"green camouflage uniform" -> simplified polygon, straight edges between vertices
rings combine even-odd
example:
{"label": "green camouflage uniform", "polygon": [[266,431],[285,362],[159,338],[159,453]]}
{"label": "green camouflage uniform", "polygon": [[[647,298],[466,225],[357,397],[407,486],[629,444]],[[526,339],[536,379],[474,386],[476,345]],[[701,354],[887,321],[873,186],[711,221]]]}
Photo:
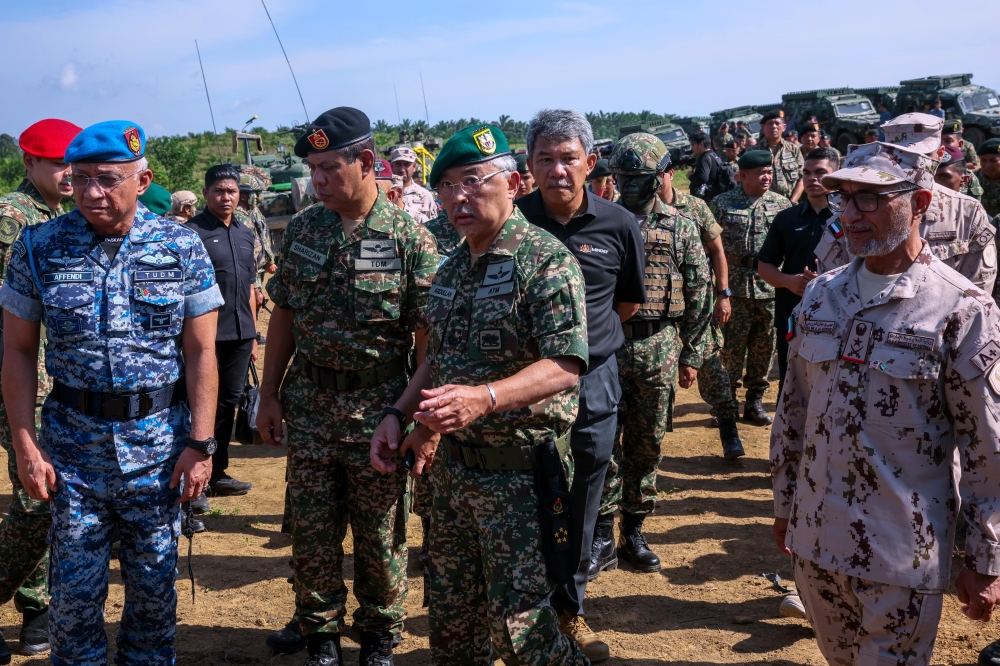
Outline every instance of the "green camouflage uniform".
{"label": "green camouflage uniform", "polygon": [[733,135],[728,132],[723,135],[716,134],[712,139],[713,148],[718,156],[724,156],[724,146],[734,139]]}
{"label": "green camouflage uniform", "polygon": [[[49,503],[30,498],[18,477],[15,455],[12,444],[12,433],[4,404],[0,399],[0,444],[7,453],[9,478],[13,489],[13,497],[9,512],[0,525],[0,604],[5,603],[13,597],[16,609],[20,612],[44,610],[48,604],[48,551],[46,539],[51,523]],[[4,278],[10,257],[10,248],[24,227],[47,221],[63,213],[61,209],[50,210],[35,187],[25,178],[16,191],[0,199],[0,282]],[[45,371],[44,360],[44,331],[38,353],[38,381],[35,416],[36,432],[40,429],[41,407],[51,388],[51,383]]]}
{"label": "green camouflage uniform", "polygon": [[425,226],[436,239],[439,254],[443,257],[450,256],[462,241],[462,237],[449,220],[446,212],[442,210],[442,212],[435,218],[425,223]]}
{"label": "green camouflage uniform", "polygon": [[[277,272],[266,287],[276,306],[293,312],[293,337],[298,354],[281,387],[281,402],[288,427],[288,483],[291,514],[296,617],[304,633],[341,633],[347,593],[343,572],[343,541],[350,522],[354,544],[354,593],[360,605],[353,615],[357,630],[400,632],[404,615],[403,604],[407,591],[406,566],[407,476],[401,463],[396,474],[382,475],[372,468],[368,453],[376,415],[396,401],[408,382],[400,367],[413,345],[413,331],[426,328],[427,291],[439,260],[432,236],[380,193],[372,209],[348,239],[338,214],[316,203],[297,214],[287,226]],[[314,384],[315,376],[303,366],[306,362],[344,374],[381,366],[384,382],[368,388],[345,390]]]}
{"label": "green camouflage uniform", "polygon": [[[711,414],[718,419],[737,418],[739,406],[732,393],[728,374],[722,363],[720,355],[724,340],[721,328],[713,317],[710,324],[710,330],[706,337],[703,363],[698,372],[697,380],[700,397],[711,406]],[[708,243],[721,235],[722,231],[708,205],[703,200],[675,189],[673,205],[681,212],[691,217],[696,221],[703,243]],[[714,309],[714,290],[710,289],[709,294]]]}
{"label": "green camouflage uniform", "polygon": [[758,149],[770,150],[774,158],[773,165],[774,177],[770,191],[786,198],[790,197],[796,186],[801,178],[804,167],[804,160],[802,154],[797,145],[783,139],[775,147],[768,147],[766,139],[758,143]]}
{"label": "green camouflage uniform", "polygon": [[257,264],[257,285],[259,289],[262,285],[266,266],[275,263],[275,257],[272,247],[270,233],[266,220],[258,207],[254,205],[249,212],[241,208],[237,208],[234,215],[238,222],[252,231],[254,236],[254,254]]}
{"label": "green camouflage uniform", "polygon": [[984,191],[982,186],[975,172],[969,172],[970,180],[968,184],[961,187],[959,191],[961,193],[976,199],[977,201],[981,201]]}
{"label": "green camouflage uniform", "polygon": [[657,198],[653,210],[641,224],[645,250],[645,284],[647,300],[636,314],[623,325],[627,331],[646,326],[648,321],[662,321],[663,329],[646,339],[630,339],[616,352],[622,395],[619,405],[618,430],[620,434],[620,452],[616,450],[616,471],[607,474],[599,515],[611,514],[620,506],[624,514],[645,515],[653,512],[657,495],[656,479],[661,457],[661,444],[667,432],[672,432],[672,416],[678,364],[701,368],[705,341],[712,339],[711,326],[713,311],[709,266],[697,222]]}
{"label": "green camouflage uniform", "polygon": [[762,395],[769,385],[767,377],[776,346],[774,320],[774,289],[758,276],[755,268],[748,268],[748,264],[755,265],[755,257],[761,248],[775,215],[793,204],[782,195],[769,191],[755,200],[738,187],[713,199],[710,206],[723,230],[722,237],[729,270],[729,286],[733,293],[731,298],[732,314],[724,329],[725,344],[722,353],[723,366],[729,371],[731,391],[734,396],[746,360],[746,377],[743,383],[749,395]]}
{"label": "green camouflage uniform", "polygon": [[963,139],[962,152],[966,162],[973,165],[977,170],[981,165],[980,160],[976,149],[970,141],[964,140]]}
{"label": "green camouflage uniform", "polygon": [[976,170],[974,175],[978,178],[983,191],[980,201],[987,214],[992,218],[1000,214],[1000,179],[993,180],[986,176],[981,168]]}
{"label": "green camouflage uniform", "polygon": [[[508,665],[588,664],[577,643],[560,632],[557,611],[549,604],[554,585],[548,577],[542,550],[534,471],[480,471],[452,458],[443,441],[430,474],[434,494],[430,543],[430,663],[493,666],[495,653]],[[448,384],[477,385],[509,377],[543,358],[579,357],[582,373],[588,358],[583,272],[573,256],[559,240],[529,223],[516,206],[487,251],[474,264],[465,242],[439,269],[431,295],[428,353],[433,387]],[[478,448],[526,446],[567,435],[576,417],[579,397],[573,388],[529,408],[488,414],[451,436],[453,442]]]}

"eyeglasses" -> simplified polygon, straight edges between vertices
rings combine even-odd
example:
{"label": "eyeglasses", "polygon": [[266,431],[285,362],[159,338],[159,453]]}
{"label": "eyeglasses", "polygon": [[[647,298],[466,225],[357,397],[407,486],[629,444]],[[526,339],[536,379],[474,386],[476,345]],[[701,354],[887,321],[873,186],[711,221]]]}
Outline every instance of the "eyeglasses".
{"label": "eyeglasses", "polygon": [[91,182],[94,182],[100,190],[107,192],[112,191],[118,187],[125,181],[143,172],[140,170],[126,176],[120,177],[113,174],[102,174],[95,177],[90,177],[80,174],[71,174],[71,184],[74,189],[86,191],[90,186]]}
{"label": "eyeglasses", "polygon": [[470,194],[478,192],[484,182],[503,171],[499,170],[481,177],[467,176],[462,178],[458,184],[447,181],[440,181],[436,189],[440,197],[449,199],[453,198],[458,190],[464,191]]}
{"label": "eyeglasses", "polygon": [[849,203],[853,200],[857,209],[862,212],[873,212],[877,210],[880,198],[887,195],[896,194],[915,191],[920,188],[913,187],[876,193],[872,192],[859,192],[852,195],[839,192],[834,192],[827,195],[828,203],[830,209],[835,212],[841,212],[845,211]]}

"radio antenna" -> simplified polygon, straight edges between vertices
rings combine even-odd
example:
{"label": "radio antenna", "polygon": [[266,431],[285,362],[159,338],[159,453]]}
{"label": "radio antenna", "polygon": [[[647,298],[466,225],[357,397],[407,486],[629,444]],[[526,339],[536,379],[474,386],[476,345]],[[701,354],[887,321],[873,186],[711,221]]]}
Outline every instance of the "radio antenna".
{"label": "radio antenna", "polygon": [[265,3],[264,0],[261,1],[276,37],[290,71],[304,111],[306,116],[305,122],[309,124],[311,116],[309,115],[305,105],[303,97],[289,59]]}
{"label": "radio antenna", "polygon": [[422,78],[422,73],[419,74],[420,78],[421,87],[425,109],[425,117],[428,127],[430,127],[429,119],[429,115],[423,81]]}
{"label": "radio antenna", "polygon": [[401,120],[401,116],[398,101],[398,95],[396,90],[396,86],[394,83],[393,87],[394,91],[394,95],[397,109],[397,116],[398,122],[400,126],[402,125]]}
{"label": "radio antenna", "polygon": [[195,40],[197,53],[207,99],[210,110],[210,114],[212,122],[214,138],[213,140],[219,156],[220,163],[222,163],[222,155],[217,142],[218,135],[213,111],[202,61],[200,54],[200,49],[197,40]]}

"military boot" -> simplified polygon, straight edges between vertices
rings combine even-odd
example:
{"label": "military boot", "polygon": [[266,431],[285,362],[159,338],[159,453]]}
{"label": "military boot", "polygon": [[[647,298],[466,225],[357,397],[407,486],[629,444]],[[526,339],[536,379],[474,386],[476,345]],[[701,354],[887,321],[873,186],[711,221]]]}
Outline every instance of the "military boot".
{"label": "military boot", "polygon": [[12,652],[6,642],[6,641],[0,633],[0,665],[5,665],[11,663],[12,656]]}
{"label": "military boot", "polygon": [[588,581],[596,579],[603,570],[616,570],[618,563],[613,533],[614,523],[614,514],[609,514],[598,518],[595,528],[590,565],[588,572]]}
{"label": "military boot", "polygon": [[293,618],[284,628],[269,635],[266,641],[266,645],[278,654],[295,654],[306,648],[307,644],[307,640],[302,633],[297,621]]}
{"label": "military boot", "polygon": [[739,435],[735,417],[720,419],[720,436],[724,452],[724,457],[728,460],[734,460],[745,455],[741,439]]}
{"label": "military boot", "polygon": [[766,426],[772,424],[772,418],[766,411],[763,406],[762,401],[763,395],[756,393],[752,394],[748,393],[746,397],[746,401],[744,415],[744,419],[759,426]]}
{"label": "military boot", "polygon": [[308,635],[307,644],[309,657],[306,661],[304,666],[342,666],[343,662],[339,634],[321,633]]}
{"label": "military boot", "polygon": [[648,573],[660,571],[661,565],[658,556],[650,550],[642,531],[644,516],[629,514],[623,512],[622,517],[621,530],[618,545],[618,556],[623,557],[629,561],[637,572]]}
{"label": "military boot", "polygon": [[359,666],[394,666],[393,653],[393,635],[387,631],[361,631],[360,636],[360,647]]}
{"label": "military boot", "polygon": [[48,627],[48,608],[41,611],[33,611],[25,612],[22,617],[22,627],[20,633],[20,653],[27,656],[37,655],[50,650]]}

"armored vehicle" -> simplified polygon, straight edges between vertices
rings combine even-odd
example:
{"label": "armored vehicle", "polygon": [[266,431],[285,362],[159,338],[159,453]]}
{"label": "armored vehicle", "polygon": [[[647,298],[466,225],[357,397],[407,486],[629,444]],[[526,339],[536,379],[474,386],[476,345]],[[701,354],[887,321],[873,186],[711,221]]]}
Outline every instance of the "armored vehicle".
{"label": "armored vehicle", "polygon": [[857,89],[853,90],[858,94],[866,97],[871,101],[876,112],[879,112],[880,107],[884,104],[891,113],[896,105],[896,98],[900,88],[897,86],[887,86],[885,87],[876,87]]}
{"label": "armored vehicle", "polygon": [[688,135],[696,131],[702,131],[708,134],[711,130],[711,118],[707,117],[686,117],[677,119],[677,124],[681,126]]}
{"label": "armored vehicle", "polygon": [[760,133],[760,121],[763,114],[756,107],[748,105],[717,111],[711,113],[710,128],[710,135],[715,136],[718,132],[721,125],[724,121],[730,125],[730,133],[735,132],[737,122],[746,122],[748,131],[755,137]]}
{"label": "armored vehicle", "polygon": [[794,121],[797,127],[804,123],[810,117],[815,116],[820,125],[831,137],[832,142],[842,154],[846,154],[847,146],[860,143],[865,131],[870,127],[877,127],[879,123],[879,114],[869,99],[850,88],[845,87],[790,93],[782,96],[782,103],[786,118]]}
{"label": "armored vehicle", "polygon": [[683,128],[679,125],[671,123],[663,124],[645,122],[637,124],[623,126],[619,128],[619,139],[630,134],[640,132],[647,132],[656,136],[661,139],[670,153],[672,162],[676,165],[685,166],[691,166],[695,163],[689,139]]}
{"label": "armored vehicle", "polygon": [[941,75],[902,81],[896,100],[895,115],[911,112],[923,112],[925,103],[933,104],[940,97],[947,118],[960,118],[964,127],[964,139],[970,142],[977,148],[987,139],[1000,136],[1000,100],[995,90],[971,83],[972,74]]}

